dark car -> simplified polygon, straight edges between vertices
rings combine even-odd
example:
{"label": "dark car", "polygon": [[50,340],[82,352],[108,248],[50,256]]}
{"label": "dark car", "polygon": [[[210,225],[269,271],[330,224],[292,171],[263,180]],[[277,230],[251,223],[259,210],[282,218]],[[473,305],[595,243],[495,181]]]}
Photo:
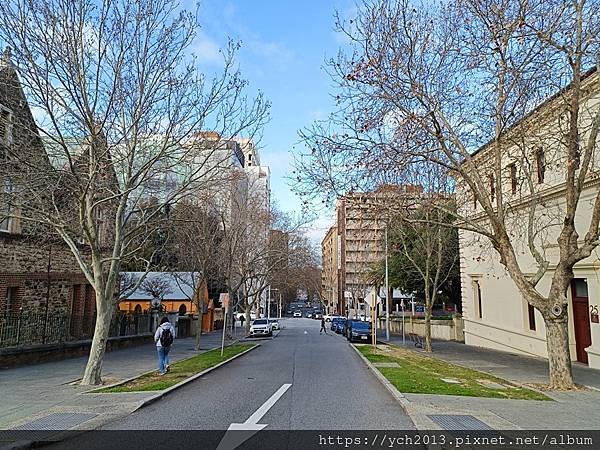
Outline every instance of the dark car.
{"label": "dark car", "polygon": [[351,325],[347,329],[347,338],[350,342],[359,341],[369,341],[371,334],[371,326],[370,322],[357,321],[352,321]]}
{"label": "dark car", "polygon": [[334,317],[331,321],[331,330],[338,334],[342,333],[343,328],[346,321],[346,318],[340,317]]}

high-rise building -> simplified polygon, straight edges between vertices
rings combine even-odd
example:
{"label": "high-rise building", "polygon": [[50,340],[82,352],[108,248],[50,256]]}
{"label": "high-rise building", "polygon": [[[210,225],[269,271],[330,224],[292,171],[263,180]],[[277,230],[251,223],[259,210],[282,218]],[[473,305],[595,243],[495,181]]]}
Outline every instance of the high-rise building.
{"label": "high-rise building", "polygon": [[[392,216],[395,208],[407,206],[405,200],[419,194],[423,191],[420,186],[408,185],[383,185],[373,192],[351,193],[339,198],[336,204],[336,224],[328,232],[322,244],[323,256],[323,271],[328,280],[324,282],[324,289],[331,289],[340,314],[363,315],[365,306],[364,300],[373,287],[369,275],[375,265],[384,258],[384,238],[387,219]],[[324,290],[323,294],[326,299],[328,293]],[[333,280],[337,277],[337,283]]]}

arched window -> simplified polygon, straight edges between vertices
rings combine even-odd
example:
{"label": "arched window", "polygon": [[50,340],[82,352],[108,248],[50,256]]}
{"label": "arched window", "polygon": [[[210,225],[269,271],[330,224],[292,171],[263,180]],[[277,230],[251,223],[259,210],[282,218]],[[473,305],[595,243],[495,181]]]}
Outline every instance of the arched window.
{"label": "arched window", "polygon": [[142,308],[140,304],[137,304],[134,309],[134,313],[137,314],[141,314],[142,312]]}
{"label": "arched window", "polygon": [[186,314],[187,310],[186,306],[185,304],[181,304],[179,308],[179,314],[180,316],[184,316]]}

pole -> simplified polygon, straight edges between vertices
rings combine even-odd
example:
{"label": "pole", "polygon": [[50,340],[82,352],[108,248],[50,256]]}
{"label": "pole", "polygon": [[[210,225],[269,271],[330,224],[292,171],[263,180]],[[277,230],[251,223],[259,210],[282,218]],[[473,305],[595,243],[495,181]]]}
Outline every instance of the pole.
{"label": "pole", "polygon": [[224,352],[225,334],[226,326],[227,312],[225,311],[223,323],[222,344],[221,342],[221,357],[223,356]]}
{"label": "pole", "polygon": [[402,304],[402,337],[403,347],[405,344],[405,315],[404,304]]}
{"label": "pole", "polygon": [[375,305],[371,305],[371,325],[372,345],[374,349],[376,346],[376,334],[375,313]]}
{"label": "pole", "polygon": [[388,227],[386,222],[385,235],[385,273],[386,295],[385,297],[386,301],[386,341],[390,341],[390,316],[389,311],[391,303],[389,285],[389,276],[388,253]]}
{"label": "pole", "polygon": [[223,356],[224,352],[225,335],[227,323],[227,318],[229,306],[229,294],[226,294],[226,299],[225,297],[223,312],[224,312],[223,327],[222,339],[221,348],[221,357]]}
{"label": "pole", "polygon": [[279,304],[279,319],[283,318],[282,317],[282,295],[280,290],[279,295],[280,293]]}
{"label": "pole", "polygon": [[271,287],[269,284],[268,289],[267,307],[267,319],[271,318],[270,317],[270,310],[271,292]]}

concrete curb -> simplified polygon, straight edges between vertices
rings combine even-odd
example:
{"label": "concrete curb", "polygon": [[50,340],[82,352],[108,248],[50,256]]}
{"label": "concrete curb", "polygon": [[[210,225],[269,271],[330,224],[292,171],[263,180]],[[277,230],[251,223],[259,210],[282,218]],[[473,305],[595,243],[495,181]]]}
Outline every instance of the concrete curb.
{"label": "concrete curb", "polygon": [[[157,368],[151,370],[119,381],[99,388],[98,387],[94,387],[89,390],[82,392],[81,394],[120,394],[122,393],[100,392],[94,392],[99,390],[106,389],[122,385],[128,382],[145,375],[150,374],[157,371]],[[179,362],[187,360],[197,356],[220,348],[220,345],[196,354],[174,362]],[[235,344],[241,342],[237,339],[227,344],[227,346]]]}
{"label": "concrete curb", "polygon": [[175,390],[180,388],[185,385],[205,375],[234,360],[259,347],[262,345],[258,343],[250,348],[214,366],[196,374],[174,385],[169,388],[159,392],[155,395],[148,398],[140,403],[138,407],[133,410],[135,411],[152,403]]}
{"label": "concrete curb", "polygon": [[407,408],[411,403],[404,395],[389,382],[385,377],[358,349],[355,345],[351,344],[350,345],[367,366],[372,371],[378,379],[384,386],[401,405],[404,411],[410,416]]}

